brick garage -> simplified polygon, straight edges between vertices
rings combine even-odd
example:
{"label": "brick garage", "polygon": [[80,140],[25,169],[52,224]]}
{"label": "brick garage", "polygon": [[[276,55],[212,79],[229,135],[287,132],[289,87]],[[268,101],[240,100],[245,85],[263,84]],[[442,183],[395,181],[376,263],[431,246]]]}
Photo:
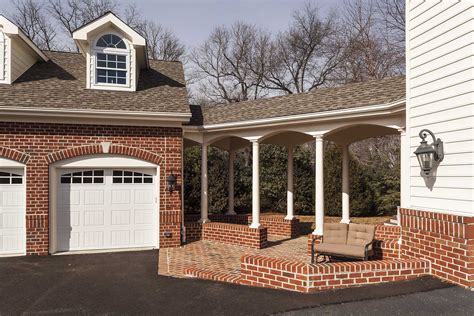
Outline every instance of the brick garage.
{"label": "brick garage", "polygon": [[[181,242],[181,199],[180,184],[177,191],[170,193],[166,190],[166,177],[168,173],[172,172],[178,176],[178,183],[181,183],[182,149],[182,130],[178,128],[82,125],[38,123],[15,123],[1,122],[0,127],[0,153],[2,157],[26,163],[26,231],[27,255],[48,255],[49,243],[49,164],[59,160],[78,156],[102,153],[101,142],[111,142],[110,153],[133,157],[160,164],[160,247],[170,247],[179,246]],[[165,237],[164,231],[171,232],[171,237]]]}
{"label": "brick garage", "polygon": [[401,258],[420,258],[428,260],[431,264],[431,274],[447,281],[470,288],[474,287],[474,217],[468,217],[444,214],[417,210],[401,209],[401,232],[402,236],[401,253]]}

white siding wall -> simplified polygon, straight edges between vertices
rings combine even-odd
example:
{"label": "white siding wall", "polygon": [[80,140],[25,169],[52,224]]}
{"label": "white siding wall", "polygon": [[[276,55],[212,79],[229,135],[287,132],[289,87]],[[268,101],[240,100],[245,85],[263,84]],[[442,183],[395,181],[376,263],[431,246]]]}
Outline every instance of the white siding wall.
{"label": "white siding wall", "polygon": [[[407,0],[407,129],[410,141],[410,195],[407,207],[463,215],[474,215],[474,0],[449,0],[435,1]],[[428,128],[444,141],[445,157],[437,170],[435,183],[431,188],[427,187],[424,178],[420,176],[420,169],[414,153],[420,142],[418,134],[422,128]]]}
{"label": "white siding wall", "polygon": [[8,46],[9,46],[7,42],[8,39],[0,29],[0,83],[6,83],[8,78],[7,77],[7,63],[8,59],[7,52]]}
{"label": "white siding wall", "polygon": [[11,42],[11,81],[12,83],[17,79],[37,61],[33,52],[25,43],[18,39],[13,39]]}

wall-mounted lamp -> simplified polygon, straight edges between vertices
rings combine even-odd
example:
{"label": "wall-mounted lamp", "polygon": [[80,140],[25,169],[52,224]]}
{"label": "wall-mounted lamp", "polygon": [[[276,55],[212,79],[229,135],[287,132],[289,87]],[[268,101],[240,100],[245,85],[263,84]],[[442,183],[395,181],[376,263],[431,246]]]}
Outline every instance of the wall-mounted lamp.
{"label": "wall-mounted lamp", "polygon": [[[419,146],[414,153],[417,157],[420,167],[425,175],[430,175],[429,174],[433,167],[435,161],[440,162],[443,160],[444,156],[443,143],[440,139],[436,139],[435,135],[428,129],[424,129],[420,131],[419,135],[422,140]],[[433,143],[428,146],[426,139],[429,133],[433,139]]]}
{"label": "wall-mounted lamp", "polygon": [[177,178],[174,174],[170,174],[167,178],[167,189],[171,194],[176,188]]}

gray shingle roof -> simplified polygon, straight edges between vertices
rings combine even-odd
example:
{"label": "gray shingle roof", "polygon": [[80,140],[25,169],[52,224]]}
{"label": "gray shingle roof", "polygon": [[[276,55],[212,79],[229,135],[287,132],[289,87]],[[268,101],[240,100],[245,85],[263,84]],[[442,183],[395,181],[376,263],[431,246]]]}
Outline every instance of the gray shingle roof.
{"label": "gray shingle roof", "polygon": [[[374,105],[388,104],[405,98],[405,76],[401,76],[386,79],[350,84],[333,88],[323,88],[304,93],[273,97],[224,105],[206,106],[202,107],[202,113],[204,124],[215,124],[244,121],[312,113]],[[192,113],[199,113],[196,109]]]}
{"label": "gray shingle roof", "polygon": [[45,63],[36,63],[11,85],[0,85],[0,107],[17,107],[65,109],[96,110],[181,113],[190,113],[189,105],[182,64],[178,62],[174,62],[150,60],[150,70],[141,70],[136,92],[106,91],[86,89],[86,62],[82,55],[77,53],[53,52],[45,52],[51,60]]}

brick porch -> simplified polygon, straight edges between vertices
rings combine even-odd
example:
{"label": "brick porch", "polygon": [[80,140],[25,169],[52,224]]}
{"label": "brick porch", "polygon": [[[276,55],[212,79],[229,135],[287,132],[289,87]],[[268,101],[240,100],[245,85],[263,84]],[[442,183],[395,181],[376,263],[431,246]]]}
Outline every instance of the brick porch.
{"label": "brick porch", "polygon": [[[417,277],[429,273],[429,261],[421,259],[398,259],[399,247],[395,239],[400,233],[399,227],[389,227],[379,226],[377,235],[382,241],[378,259],[367,262],[342,262],[323,264],[309,264],[310,258],[308,251],[308,236],[302,236],[294,239],[274,236],[270,236],[268,240],[268,247],[263,249],[256,249],[242,246],[225,244],[207,240],[200,240],[177,248],[161,249],[159,259],[159,274],[181,278],[186,277],[206,279],[210,280],[263,287],[291,290],[305,293],[328,289],[401,280]],[[387,250],[389,255],[385,255]]]}

